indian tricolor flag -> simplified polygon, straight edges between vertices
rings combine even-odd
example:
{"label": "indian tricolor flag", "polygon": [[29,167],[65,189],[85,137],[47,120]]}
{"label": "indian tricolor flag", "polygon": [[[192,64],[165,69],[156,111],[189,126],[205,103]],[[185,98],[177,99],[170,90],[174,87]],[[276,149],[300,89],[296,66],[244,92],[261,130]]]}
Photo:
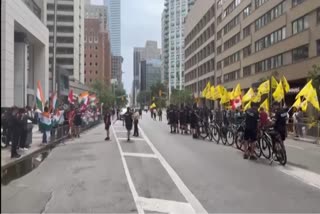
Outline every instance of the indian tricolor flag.
{"label": "indian tricolor flag", "polygon": [[58,106],[57,93],[53,93],[51,97],[51,107],[53,111],[58,108]]}
{"label": "indian tricolor flag", "polygon": [[52,124],[51,117],[49,112],[43,112],[40,117],[40,125],[41,129],[47,131],[51,130],[52,126]]}
{"label": "indian tricolor flag", "polygon": [[36,102],[37,108],[41,111],[45,110],[44,109],[44,97],[41,85],[40,80],[38,80],[37,87],[37,91]]}
{"label": "indian tricolor flag", "polygon": [[89,96],[89,92],[88,91],[84,91],[86,92],[82,92],[79,96],[79,100],[78,98],[80,104],[84,104],[87,105]]}

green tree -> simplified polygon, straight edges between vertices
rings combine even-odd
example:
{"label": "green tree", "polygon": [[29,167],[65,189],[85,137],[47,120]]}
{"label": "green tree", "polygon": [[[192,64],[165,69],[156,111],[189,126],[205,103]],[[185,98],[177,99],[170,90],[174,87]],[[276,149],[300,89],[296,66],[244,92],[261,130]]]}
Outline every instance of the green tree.
{"label": "green tree", "polygon": [[176,89],[172,91],[170,99],[170,104],[178,105],[183,104],[192,104],[193,102],[192,93],[190,91],[186,90],[176,90]]}
{"label": "green tree", "polygon": [[96,80],[91,86],[93,90],[96,94],[97,98],[99,99],[100,103],[104,103],[104,106],[110,107],[114,105],[115,97],[112,92],[112,90],[105,85],[102,81],[98,80]]}
{"label": "green tree", "polygon": [[[154,102],[158,108],[164,108],[166,105],[166,100],[167,94],[165,85],[160,82],[156,82],[158,83],[152,85],[150,88],[151,97],[153,98],[152,102]],[[161,90],[161,95],[160,93]]]}
{"label": "green tree", "polygon": [[114,92],[116,100],[116,105],[120,107],[125,107],[128,103],[126,92],[124,88],[120,87],[116,87]]}
{"label": "green tree", "polygon": [[137,102],[141,105],[139,106],[144,106],[150,104],[151,100],[151,92],[149,91],[140,91],[137,95]]}

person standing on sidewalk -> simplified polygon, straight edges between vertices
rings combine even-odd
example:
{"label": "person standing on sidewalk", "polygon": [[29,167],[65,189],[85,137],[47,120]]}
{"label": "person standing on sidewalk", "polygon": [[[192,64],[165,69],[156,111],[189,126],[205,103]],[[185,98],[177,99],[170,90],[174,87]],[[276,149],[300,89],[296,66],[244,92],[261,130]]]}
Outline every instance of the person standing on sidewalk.
{"label": "person standing on sidewalk", "polygon": [[75,134],[75,138],[76,137],[80,138],[80,129],[82,122],[82,115],[79,108],[77,110],[76,108],[74,119]]}
{"label": "person standing on sidewalk", "polygon": [[107,140],[105,141],[110,140],[109,134],[110,134],[109,130],[111,123],[111,112],[107,109],[106,108],[104,118],[105,128],[107,135],[108,136],[104,139]]}
{"label": "person standing on sidewalk", "polygon": [[158,111],[159,121],[162,121],[162,109],[160,107]]}
{"label": "person standing on sidewalk", "polygon": [[142,109],[140,107],[139,112],[140,119],[142,119]]}
{"label": "person standing on sidewalk", "polygon": [[130,139],[130,133],[132,128],[133,122],[132,114],[130,110],[130,107],[127,107],[127,111],[124,116],[125,124],[127,131],[127,136],[128,138],[127,140],[129,143]]}
{"label": "person standing on sidewalk", "polygon": [[137,109],[133,115],[134,127],[134,132],[133,136],[134,136],[138,137],[139,136],[138,127],[139,113]]}
{"label": "person standing on sidewalk", "polygon": [[17,152],[20,136],[20,125],[19,127],[20,121],[20,117],[19,113],[18,108],[14,106],[13,108],[12,106],[12,111],[11,124],[10,128],[12,132],[12,137],[11,154],[11,158],[19,158],[22,156]]}
{"label": "person standing on sidewalk", "polygon": [[26,113],[25,109],[21,108],[20,110],[21,118],[20,124],[21,126],[21,134],[19,143],[19,147],[23,150],[27,151],[28,149],[26,145],[27,136],[28,132],[28,115]]}

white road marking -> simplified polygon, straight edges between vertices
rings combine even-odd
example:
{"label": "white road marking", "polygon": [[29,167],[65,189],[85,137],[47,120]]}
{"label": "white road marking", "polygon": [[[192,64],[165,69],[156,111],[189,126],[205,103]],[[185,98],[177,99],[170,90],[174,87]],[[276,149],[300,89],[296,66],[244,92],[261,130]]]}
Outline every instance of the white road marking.
{"label": "white road marking", "polygon": [[124,152],[123,155],[126,156],[140,157],[151,158],[156,158],[158,157],[154,154],[140,153],[130,153]]}
{"label": "white road marking", "polygon": [[144,211],[142,207],[137,203],[138,195],[138,194],[134,186],[129,170],[123,154],[123,152],[118,139],[117,137],[114,129],[113,126],[111,126],[114,133],[118,148],[120,152],[121,159],[123,164],[124,170],[128,181],[129,187],[133,196],[137,209],[138,213],[140,214],[144,214]]}
{"label": "white road marking", "polygon": [[[130,140],[135,140],[142,141],[146,141],[142,138],[132,138],[131,136]],[[127,140],[127,138],[118,138],[118,140]]]}
{"label": "white road marking", "polygon": [[282,167],[283,166],[278,166],[277,169],[282,172],[293,177],[294,177],[302,182],[320,189],[320,175],[314,172],[309,171],[307,170],[292,166],[288,166]]}
{"label": "white road marking", "polygon": [[127,133],[127,131],[119,131],[115,130],[116,133]]}
{"label": "white road marking", "polygon": [[174,170],[167,162],[160,153],[154,146],[139,125],[140,132],[145,139],[148,144],[151,148],[152,150],[158,158],[161,163],[168,173],[171,178],[187,201],[192,207],[193,208],[195,213],[207,214],[207,212],[198,200],[187,187],[183,182],[181,179]]}
{"label": "white road marking", "polygon": [[154,199],[139,197],[137,201],[143,208],[145,210],[156,212],[166,213],[189,214],[193,214],[195,213],[193,209],[190,204],[182,202],[171,201],[160,199]]}
{"label": "white road marking", "polygon": [[285,144],[285,146],[294,148],[302,150],[303,150],[305,149],[301,147],[288,144]]}

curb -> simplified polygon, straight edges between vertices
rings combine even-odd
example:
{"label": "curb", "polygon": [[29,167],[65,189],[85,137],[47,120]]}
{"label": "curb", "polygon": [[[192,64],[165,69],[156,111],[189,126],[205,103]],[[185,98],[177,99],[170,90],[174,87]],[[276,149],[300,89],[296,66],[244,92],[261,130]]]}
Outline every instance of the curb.
{"label": "curb", "polygon": [[[17,159],[15,159],[12,161],[2,166],[1,167],[1,173],[2,175],[3,171],[12,166],[36,154],[41,153],[46,150],[54,148],[57,145],[62,142],[66,139],[68,139],[68,136],[65,136],[52,142],[46,145],[39,148],[39,149],[32,152],[28,154],[24,155]],[[81,129],[81,132],[83,132],[95,127],[99,125],[102,122],[98,122],[98,123],[91,126],[86,127],[88,128]]]}

